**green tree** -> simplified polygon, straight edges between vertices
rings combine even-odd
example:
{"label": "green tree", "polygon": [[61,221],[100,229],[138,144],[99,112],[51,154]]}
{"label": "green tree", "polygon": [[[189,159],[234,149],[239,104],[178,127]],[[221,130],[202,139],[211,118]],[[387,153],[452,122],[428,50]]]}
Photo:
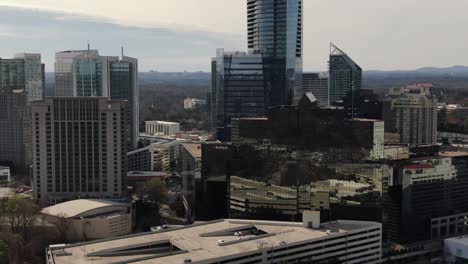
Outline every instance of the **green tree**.
{"label": "green tree", "polygon": [[165,183],[163,180],[155,179],[150,179],[152,180],[148,181],[144,189],[144,193],[148,200],[155,203],[159,205],[167,200],[168,195],[168,191]]}
{"label": "green tree", "polygon": [[8,264],[9,254],[9,249],[7,244],[2,240],[0,240],[0,264]]}

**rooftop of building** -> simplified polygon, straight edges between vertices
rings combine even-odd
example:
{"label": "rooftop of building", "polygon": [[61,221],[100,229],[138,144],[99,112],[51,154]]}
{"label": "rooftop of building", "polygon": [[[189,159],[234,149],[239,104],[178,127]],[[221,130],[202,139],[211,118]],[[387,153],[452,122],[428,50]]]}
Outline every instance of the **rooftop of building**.
{"label": "rooftop of building", "polygon": [[199,143],[184,143],[183,146],[190,154],[192,156],[195,158],[201,158],[201,144]]}
{"label": "rooftop of building", "polygon": [[76,244],[51,246],[52,263],[57,264],[65,263],[69,264],[88,263],[102,264],[109,263],[135,263],[160,264],[183,263],[187,259],[199,263],[211,261],[220,261],[227,256],[235,257],[257,252],[261,245],[273,249],[287,247],[292,244],[314,240],[320,240],[326,237],[353,231],[357,232],[374,228],[381,228],[381,224],[373,222],[345,221],[338,221],[322,224],[318,229],[305,228],[302,223],[278,222],[243,220],[219,220],[189,226],[152,232],[130,235],[122,237]]}
{"label": "rooftop of building", "polygon": [[159,124],[174,125],[179,125],[179,123],[175,122],[163,121],[159,121],[153,120],[155,121],[145,121],[145,123],[154,124]]}
{"label": "rooftop of building", "polygon": [[129,177],[129,179],[143,177],[147,178],[148,177],[166,177],[171,175],[165,172],[153,171],[130,171],[128,172],[127,173],[127,177]]}
{"label": "rooftop of building", "polygon": [[446,242],[451,242],[456,244],[465,246],[466,248],[468,245],[468,235],[466,235],[462,236],[456,237],[445,239]]}
{"label": "rooftop of building", "polygon": [[239,118],[242,120],[248,120],[263,121],[268,121],[268,118],[266,117],[247,117],[243,118]]}
{"label": "rooftop of building", "polygon": [[43,214],[60,217],[71,218],[79,217],[81,215],[87,212],[94,210],[118,206],[128,206],[122,203],[106,200],[94,199],[77,199],[79,200],[74,200],[62,203],[57,204],[49,207],[44,208],[41,212]]}
{"label": "rooftop of building", "polygon": [[462,151],[457,152],[455,151],[442,151],[438,154],[440,154],[440,156],[445,157],[457,157],[468,156],[468,152]]}
{"label": "rooftop of building", "polygon": [[367,122],[385,122],[382,120],[375,119],[361,118],[355,118],[350,120],[352,121]]}

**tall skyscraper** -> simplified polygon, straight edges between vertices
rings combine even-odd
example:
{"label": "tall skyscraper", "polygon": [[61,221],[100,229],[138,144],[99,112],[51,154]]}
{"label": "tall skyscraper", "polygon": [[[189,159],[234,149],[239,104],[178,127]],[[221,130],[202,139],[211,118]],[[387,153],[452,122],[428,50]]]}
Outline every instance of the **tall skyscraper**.
{"label": "tall skyscraper", "polygon": [[226,52],[220,48],[217,53],[217,57],[213,59],[213,65],[214,69],[212,72],[213,77],[212,92],[212,114],[214,129],[216,129],[218,139],[224,141],[231,141],[231,118],[266,116],[266,110],[264,82],[264,76],[262,60],[262,55],[257,53],[233,52]]}
{"label": "tall skyscraper", "polygon": [[20,53],[15,55],[15,59],[20,59],[24,60],[24,69],[25,89],[27,93],[28,98],[28,102],[36,100],[42,100],[45,94],[44,74],[44,66],[41,61],[41,54],[25,53]]}
{"label": "tall skyscraper", "polygon": [[121,59],[116,56],[100,56],[97,50],[83,50],[79,51],[64,51],[56,54],[56,83],[55,96],[101,96],[106,97],[112,100],[127,100],[129,103],[129,148],[136,148],[138,140],[139,109],[138,96],[138,60],[133,58],[122,55]]}
{"label": "tall skyscraper", "polygon": [[267,106],[287,105],[298,102],[302,96],[301,89],[302,85],[301,81],[302,75],[302,46],[303,40],[302,36],[303,28],[302,6],[303,0],[247,0],[248,45],[249,51],[254,51],[259,52],[263,55],[265,82],[265,86],[267,94]]}
{"label": "tall skyscraper", "polygon": [[302,77],[302,92],[305,94],[309,92],[312,93],[317,100],[318,101],[318,105],[323,106],[328,106],[329,104],[328,78],[328,75],[324,73],[304,73]]}
{"label": "tall skyscraper", "polygon": [[337,101],[341,101],[344,97],[350,93],[354,96],[354,92],[360,90],[362,87],[362,71],[361,67],[357,64],[344,52],[332,43],[330,45],[329,72],[329,99],[331,104]]}
{"label": "tall skyscraper", "polygon": [[129,131],[128,135],[129,147],[133,149],[137,148],[139,133],[139,100],[138,77],[138,60],[134,58],[123,56],[123,53],[121,61],[116,57],[109,61],[109,82],[110,89],[109,94],[111,100],[127,100],[129,104]]}
{"label": "tall skyscraper", "polygon": [[395,133],[399,133],[401,143],[413,145],[436,144],[437,136],[437,98],[431,94],[432,84],[416,84],[400,88],[391,89],[384,100],[383,112],[383,116],[385,123],[385,128],[387,132]]}
{"label": "tall skyscraper", "polygon": [[32,102],[33,140],[33,174],[32,181],[34,192],[34,198],[52,203],[65,200],[88,197],[93,198],[104,198],[121,197],[126,186],[127,161],[126,156],[127,149],[128,103],[124,101],[111,101],[106,98],[100,97],[50,97],[40,101]]}
{"label": "tall skyscraper", "polygon": [[26,167],[29,163],[31,159],[29,145],[30,147],[30,124],[28,102],[28,96],[25,87],[25,61],[22,59],[0,59],[0,151],[0,162],[11,167],[14,174],[26,174]]}
{"label": "tall skyscraper", "polygon": [[75,96],[75,88],[74,66],[73,68],[75,58],[83,54],[88,54],[88,56],[94,55],[98,55],[98,50],[72,50],[68,51],[64,51],[56,53],[55,70],[55,89],[54,96]]}

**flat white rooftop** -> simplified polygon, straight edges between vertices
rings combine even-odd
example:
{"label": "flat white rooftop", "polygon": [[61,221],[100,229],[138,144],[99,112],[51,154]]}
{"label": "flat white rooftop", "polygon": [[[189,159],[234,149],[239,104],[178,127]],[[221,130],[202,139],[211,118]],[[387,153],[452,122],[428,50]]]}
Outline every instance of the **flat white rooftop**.
{"label": "flat white rooftop", "polygon": [[[267,248],[280,248],[313,240],[321,240],[332,236],[343,235],[347,232],[358,232],[375,228],[380,230],[381,224],[373,222],[347,221],[338,221],[327,223],[323,223],[319,229],[306,228],[300,223],[240,220],[220,220],[173,229],[132,235],[117,238],[50,248],[48,257],[54,264],[111,263],[136,263],[159,264],[183,263],[187,258],[196,263],[201,263],[226,260],[226,256],[233,258],[251,253],[255,254],[259,249],[259,245],[263,245]],[[238,232],[242,232],[242,236],[234,235]]]}
{"label": "flat white rooftop", "polygon": [[176,122],[162,121],[144,121],[148,124],[153,124],[158,125],[156,124],[167,125],[178,125],[180,124]]}

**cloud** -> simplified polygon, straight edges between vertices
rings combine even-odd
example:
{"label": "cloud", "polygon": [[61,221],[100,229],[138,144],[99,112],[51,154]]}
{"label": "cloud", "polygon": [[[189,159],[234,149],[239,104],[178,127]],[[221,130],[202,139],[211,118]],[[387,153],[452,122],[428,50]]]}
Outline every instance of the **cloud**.
{"label": "cloud", "polygon": [[48,71],[53,70],[55,52],[73,49],[85,49],[88,41],[93,48],[99,49],[102,55],[120,55],[120,46],[125,45],[125,54],[138,58],[141,70],[155,69],[169,71],[192,70],[210,70],[210,58],[214,56],[217,48],[222,47],[235,50],[242,49],[244,37],[236,34],[216,33],[197,30],[176,30],[171,28],[127,26],[114,23],[103,18],[56,12],[15,7],[0,7],[0,39],[2,46],[0,53],[1,57],[9,57],[16,52],[41,52]]}

